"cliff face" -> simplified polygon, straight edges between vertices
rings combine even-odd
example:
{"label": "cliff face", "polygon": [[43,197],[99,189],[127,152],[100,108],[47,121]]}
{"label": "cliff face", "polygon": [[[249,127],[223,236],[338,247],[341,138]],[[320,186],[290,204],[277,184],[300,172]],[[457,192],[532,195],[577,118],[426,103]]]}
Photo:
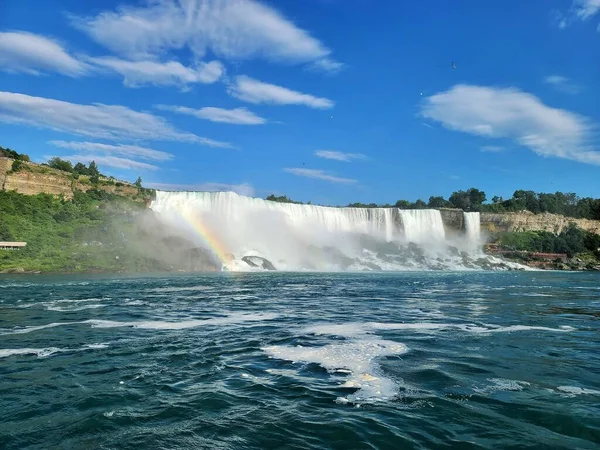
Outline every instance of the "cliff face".
{"label": "cliff face", "polygon": [[561,233],[572,221],[581,229],[595,233],[600,235],[600,221],[584,219],[576,219],[548,213],[539,214],[523,211],[524,212],[499,214],[493,213],[481,213],[481,225],[482,229],[492,232],[509,231],[545,231],[557,234]]}
{"label": "cliff face", "polygon": [[[0,190],[9,191],[15,191],[22,194],[29,195],[33,195],[41,193],[46,193],[58,196],[62,195],[67,199],[73,198],[74,190],[87,191],[92,188],[88,180],[82,177],[78,180],[73,180],[70,174],[45,166],[32,163],[23,163],[24,168],[16,172],[11,172],[12,167],[14,160],[7,158],[0,158]],[[105,180],[98,188],[105,191],[125,196],[134,196],[138,193],[138,189],[134,186],[128,184],[120,183],[120,185],[112,184],[107,184]]]}
{"label": "cliff face", "polygon": [[449,235],[455,234],[464,231],[464,214],[462,210],[458,209],[442,208],[440,211],[446,234]]}

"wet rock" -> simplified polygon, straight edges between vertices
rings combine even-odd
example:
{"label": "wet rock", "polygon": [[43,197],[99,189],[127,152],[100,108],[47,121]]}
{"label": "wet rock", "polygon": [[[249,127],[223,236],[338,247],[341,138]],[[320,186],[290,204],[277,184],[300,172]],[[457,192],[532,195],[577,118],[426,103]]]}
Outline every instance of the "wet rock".
{"label": "wet rock", "polygon": [[261,268],[268,270],[277,270],[271,262],[265,258],[257,256],[245,256],[240,259],[247,264],[252,267]]}

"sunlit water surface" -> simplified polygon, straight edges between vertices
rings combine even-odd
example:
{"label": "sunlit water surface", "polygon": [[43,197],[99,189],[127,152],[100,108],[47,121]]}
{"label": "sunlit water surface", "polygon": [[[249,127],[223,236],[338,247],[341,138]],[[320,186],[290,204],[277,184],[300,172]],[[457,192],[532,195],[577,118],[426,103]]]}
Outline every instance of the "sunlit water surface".
{"label": "sunlit water surface", "polygon": [[0,277],[0,448],[188,449],[331,448],[597,448],[600,443],[600,276],[594,273],[501,273],[292,274],[270,273],[146,277],[142,278]]}

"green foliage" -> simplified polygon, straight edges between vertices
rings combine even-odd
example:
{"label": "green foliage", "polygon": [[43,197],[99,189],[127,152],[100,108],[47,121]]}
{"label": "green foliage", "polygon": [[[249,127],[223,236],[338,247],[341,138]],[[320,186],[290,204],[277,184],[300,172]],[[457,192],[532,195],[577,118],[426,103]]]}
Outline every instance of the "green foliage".
{"label": "green foliage", "polygon": [[22,160],[18,160],[18,159],[13,162],[11,170],[13,173],[21,171],[27,168],[27,166]]}
{"label": "green foliage", "polygon": [[134,184],[136,187],[141,188],[142,188],[142,181],[141,177],[138,177]]}
{"label": "green foliage", "polygon": [[29,156],[25,154],[20,154],[17,152],[9,148],[5,148],[0,146],[0,157],[4,157],[12,159],[19,161],[29,162],[30,160]]}
{"label": "green foliage", "polygon": [[302,204],[302,202],[295,201],[291,199],[284,195],[285,196],[276,196],[272,194],[268,196],[267,196],[265,200],[270,201],[272,201],[281,203],[285,203]]}
{"label": "green foliage", "polygon": [[72,201],[56,198],[47,194],[28,196],[14,192],[0,191],[0,240],[26,241],[27,245],[24,249],[15,251],[0,251],[0,270],[21,267],[27,270],[69,272],[109,271],[159,269],[155,261],[126,250],[130,242],[139,241],[139,230],[134,219],[143,206],[131,200],[98,190],[93,190],[86,193],[77,190]]}
{"label": "green foliage", "polygon": [[462,209],[465,211],[480,211],[484,202],[486,201],[486,193],[475,188],[471,188],[466,191],[457,191],[453,193],[449,198],[449,202],[452,207]]}
{"label": "green foliage", "polygon": [[441,196],[431,196],[429,199],[428,203],[428,207],[431,208],[437,209],[438,208],[446,208],[450,206],[450,203]]}
{"label": "green foliage", "polygon": [[67,160],[64,160],[58,157],[53,157],[55,158],[51,158],[48,162],[48,166],[55,169],[71,173],[73,172],[73,167],[71,162]]}
{"label": "green foliage", "polygon": [[564,253],[571,257],[577,254],[585,252],[591,252],[599,256],[598,248],[600,247],[600,236],[580,229],[572,222],[569,226],[558,235],[548,232],[541,231],[517,232],[511,232],[499,233],[497,236],[497,242],[503,248],[509,250],[548,253]]}
{"label": "green foliage", "polygon": [[395,203],[394,207],[401,209],[412,209],[412,203],[408,201],[404,200],[399,200]]}

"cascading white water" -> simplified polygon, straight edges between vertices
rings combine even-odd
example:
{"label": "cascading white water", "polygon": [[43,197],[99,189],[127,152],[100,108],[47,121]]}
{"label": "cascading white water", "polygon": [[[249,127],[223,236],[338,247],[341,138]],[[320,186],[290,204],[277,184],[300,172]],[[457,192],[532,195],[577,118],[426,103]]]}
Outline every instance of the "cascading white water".
{"label": "cascading white water", "polygon": [[[436,210],[399,210],[395,208],[339,208],[274,202],[242,196],[232,192],[157,192],[151,207],[163,219],[196,245],[206,248],[219,258],[227,270],[247,270],[252,263],[260,266],[261,257],[267,260],[278,270],[407,270],[476,268],[473,264],[465,262],[465,255],[449,249],[440,212]],[[476,239],[474,234],[478,227],[478,218],[469,216],[465,221],[468,225],[470,239]],[[409,242],[417,244],[419,249],[409,246]]]}
{"label": "cascading white water", "polygon": [[426,244],[434,242],[443,242],[445,239],[445,231],[440,211],[431,209],[426,209],[422,210],[400,210],[406,241],[413,242],[419,244]]}
{"label": "cascading white water", "polygon": [[480,216],[480,212],[463,212],[464,222],[464,226],[468,244],[471,249],[475,250],[479,248],[481,244]]}

